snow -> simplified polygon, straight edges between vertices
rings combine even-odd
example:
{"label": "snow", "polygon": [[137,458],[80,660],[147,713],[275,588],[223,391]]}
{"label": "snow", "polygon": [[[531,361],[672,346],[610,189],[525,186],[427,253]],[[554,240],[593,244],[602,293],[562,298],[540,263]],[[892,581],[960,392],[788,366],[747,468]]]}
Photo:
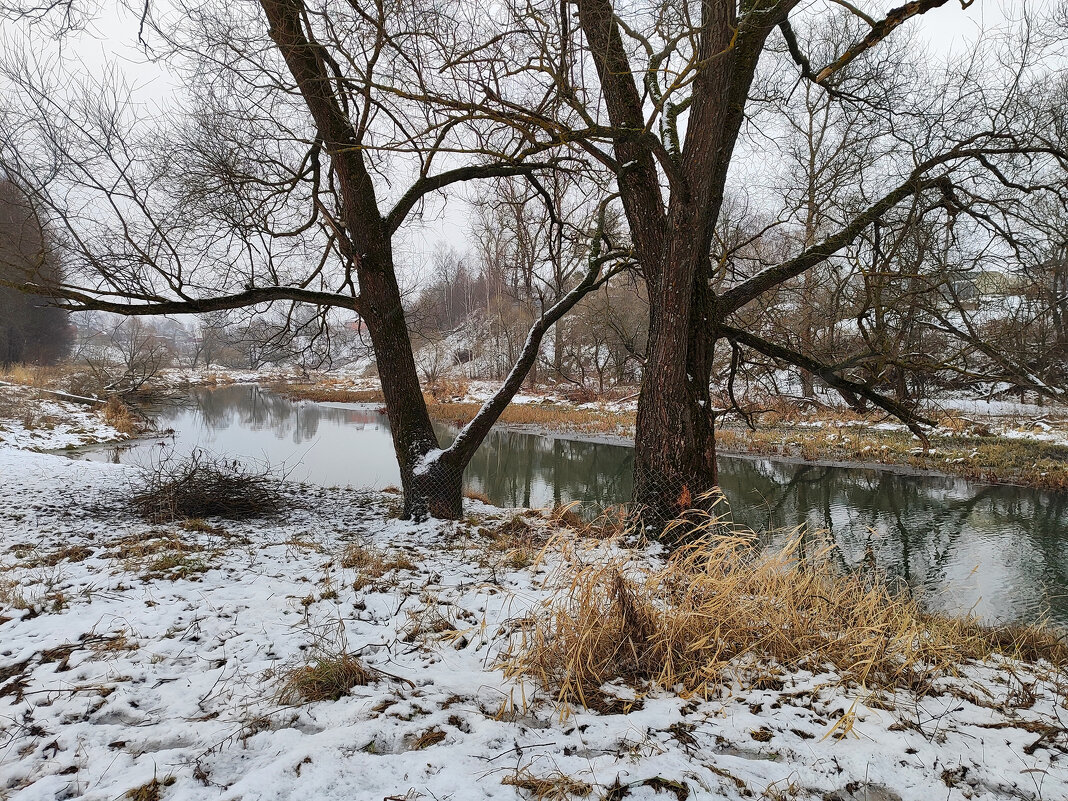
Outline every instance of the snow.
{"label": "snow", "polygon": [[420,458],[412,468],[413,474],[419,476],[426,475],[437,462],[444,452],[441,448],[436,448],[431,450]]}
{"label": "snow", "polygon": [[0,444],[28,450],[41,451],[65,449],[87,444],[123,440],[126,436],[104,422],[98,407],[63,400],[41,399],[33,388],[19,386],[5,385],[0,387]]}
{"label": "snow", "polygon": [[[830,674],[787,676],[783,691],[737,686],[708,701],[658,691],[628,715],[560,710],[543,688],[508,680],[497,665],[527,617],[538,612],[552,591],[553,551],[542,566],[512,567],[466,523],[406,523],[388,517],[389,496],[291,485],[287,514],[279,520],[213,523],[199,531],[137,522],[122,505],[133,474],[125,466],[83,462],[0,446],[0,622],[0,798],[21,801],[52,799],[113,799],[158,778],[163,799],[311,799],[329,801],[395,798],[518,799],[532,796],[502,781],[525,771],[542,778],[558,773],[594,786],[591,798],[603,798],[615,782],[631,785],[630,799],[671,798],[640,782],[657,777],[687,784],[692,799],[753,797],[926,799],[1068,799],[1064,735],[1055,735],[1033,748],[1038,735],[1026,728],[1068,714],[1046,681],[1021,664],[973,666],[965,671],[973,694],[901,695],[893,712],[873,706],[865,692],[842,689]],[[318,649],[354,651],[381,679],[332,701],[284,705],[277,698],[282,675]],[[181,538],[200,567],[185,577],[151,575],[148,559],[123,557],[123,549],[162,533]],[[404,556],[411,562],[365,584],[339,555],[354,544]],[[1032,683],[1032,705],[1004,703]],[[847,737],[835,723],[852,708],[857,718]],[[421,749],[418,737],[435,728],[445,737]],[[506,514],[479,504],[478,515]]]}

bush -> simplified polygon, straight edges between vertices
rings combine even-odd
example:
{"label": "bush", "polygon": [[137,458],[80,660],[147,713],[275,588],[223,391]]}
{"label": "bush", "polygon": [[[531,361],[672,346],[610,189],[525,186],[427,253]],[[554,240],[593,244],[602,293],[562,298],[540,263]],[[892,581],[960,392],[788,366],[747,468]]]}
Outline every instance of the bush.
{"label": "bush", "polygon": [[278,479],[272,475],[269,468],[255,470],[237,461],[212,456],[201,450],[196,450],[189,457],[179,460],[164,458],[156,465],[142,469],[138,481],[140,487],[130,499],[138,514],[150,522],[158,523],[189,519],[220,518],[240,520],[274,516],[282,510],[283,502]]}

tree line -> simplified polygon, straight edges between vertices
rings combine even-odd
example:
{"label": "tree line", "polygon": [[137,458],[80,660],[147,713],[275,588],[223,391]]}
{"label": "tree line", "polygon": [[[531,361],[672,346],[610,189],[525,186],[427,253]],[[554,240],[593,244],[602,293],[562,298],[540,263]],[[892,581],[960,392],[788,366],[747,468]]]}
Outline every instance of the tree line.
{"label": "tree line", "polygon": [[[7,367],[16,363],[54,364],[70,352],[73,339],[66,312],[47,303],[47,298],[21,292],[10,286],[0,286],[0,366]],[[13,182],[0,179],[0,278],[14,279],[34,260],[40,260],[39,272],[49,284],[60,280],[62,267],[59,257],[49,246],[46,228]]]}

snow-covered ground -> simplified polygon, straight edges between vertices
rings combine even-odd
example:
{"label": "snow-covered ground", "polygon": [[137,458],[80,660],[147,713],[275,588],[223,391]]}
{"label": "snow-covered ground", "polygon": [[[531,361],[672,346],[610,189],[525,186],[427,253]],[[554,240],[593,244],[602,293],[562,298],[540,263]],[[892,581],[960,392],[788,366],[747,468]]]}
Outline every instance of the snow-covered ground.
{"label": "snow-covered ground", "polygon": [[[137,521],[123,503],[134,473],[124,466],[76,461],[0,446],[0,799],[305,799],[324,800],[552,798],[564,785],[593,799],[740,798],[853,800],[1068,799],[1065,693],[1019,664],[968,667],[965,692],[898,697],[893,712],[861,691],[841,689],[833,675],[793,674],[781,690],[734,686],[708,701],[657,691],[627,715],[559,709],[545,689],[509,680],[498,666],[502,655],[552,592],[554,553],[534,565],[491,547],[471,523],[404,523],[388,517],[393,496],[292,486],[284,518],[264,522],[152,525]],[[377,677],[334,700],[306,702],[278,697],[289,671],[340,651],[355,654]],[[506,513],[476,504],[472,513],[488,521]],[[146,785],[159,796],[128,794]]]}
{"label": "snow-covered ground", "polygon": [[0,385],[0,444],[36,451],[54,450],[88,444],[121,440],[127,437],[105,422],[98,406],[89,405],[58,399],[50,399],[31,387]]}

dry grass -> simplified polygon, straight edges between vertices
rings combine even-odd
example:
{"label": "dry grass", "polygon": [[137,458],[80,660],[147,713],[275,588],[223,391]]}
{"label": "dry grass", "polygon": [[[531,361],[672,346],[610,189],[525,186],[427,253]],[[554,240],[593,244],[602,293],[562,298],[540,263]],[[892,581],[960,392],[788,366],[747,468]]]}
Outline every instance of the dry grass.
{"label": "dry grass", "polygon": [[126,570],[139,573],[144,581],[155,579],[177,580],[196,577],[210,568],[205,558],[206,550],[202,545],[183,539],[178,533],[167,531],[151,531],[127,535],[114,541],[114,549],[105,554],[106,558],[122,560]]}
{"label": "dry grass", "polygon": [[380,389],[357,389],[339,386],[327,379],[314,385],[299,385],[285,384],[272,387],[272,391],[291,399],[321,402],[361,403],[384,403],[384,397]]}
{"label": "dry grass", "polygon": [[47,566],[54,566],[63,561],[77,563],[85,560],[93,554],[93,550],[87,546],[81,545],[71,545],[51,552],[44,555],[39,559],[38,563]]}
{"label": "dry grass", "polygon": [[182,553],[170,552],[158,556],[148,563],[146,570],[142,575],[142,580],[159,579],[165,579],[173,581],[195,577],[209,569],[209,565],[201,559]]}
{"label": "dry grass", "polygon": [[516,514],[502,520],[495,520],[477,529],[485,555],[484,564],[516,570],[525,568],[535,563],[549,539],[552,532],[544,523],[539,525],[536,518],[529,517],[525,514]]}
{"label": "dry grass", "polygon": [[438,728],[433,728],[424,732],[413,740],[411,746],[411,750],[422,750],[441,742],[446,738],[446,733]]}
{"label": "dry grass", "polygon": [[1000,483],[1013,483],[1045,489],[1068,490],[1068,447],[1047,442],[982,435],[982,430],[963,418],[951,418],[944,434],[940,428],[931,432],[931,451],[924,452],[919,442],[906,430],[877,430],[866,426],[830,425],[803,428],[780,426],[750,430],[735,428],[720,429],[717,433],[717,444],[721,451],[797,457],[809,460],[865,462],[906,465],[917,468],[955,474],[969,479]]}
{"label": "dry grass", "polygon": [[465,379],[444,378],[440,378],[435,381],[430,382],[427,388],[428,393],[434,401],[447,402],[454,400],[461,400],[467,396],[469,391],[469,384]]}
{"label": "dry grass", "polygon": [[631,564],[618,557],[591,560],[584,555],[563,553],[565,583],[551,607],[535,622],[506,664],[509,675],[531,677],[556,692],[560,701],[597,708],[606,702],[600,687],[618,679],[640,690],[647,687],[680,688],[685,696],[710,697],[730,683],[775,682],[778,672],[834,670],[845,683],[873,690],[929,692],[937,679],[957,675],[965,663],[998,654],[1028,660],[1046,659],[1060,668],[1068,664],[1068,645],[1056,632],[1039,627],[984,627],[974,620],[927,613],[878,577],[841,573],[832,563],[830,546],[808,553],[799,536],[779,551],[759,551],[750,535],[708,537],[719,523],[711,517],[684,522],[701,536],[677,550],[660,569]]}
{"label": "dry grass", "polygon": [[64,366],[53,366],[13,365],[0,375],[0,379],[13,383],[40,388],[56,388],[70,373],[72,368]]}
{"label": "dry grass", "polygon": [[594,788],[589,784],[572,778],[558,771],[539,777],[525,768],[517,770],[514,774],[505,777],[501,783],[508,786],[512,786],[530,793],[538,801],[560,801],[577,796],[585,797],[590,795]]}
{"label": "dry grass", "polygon": [[[507,425],[529,425],[557,431],[569,431],[579,433],[614,433],[631,431],[634,423],[634,413],[600,409],[578,408],[569,405],[545,404],[513,404],[506,407],[498,422]],[[448,403],[432,402],[428,404],[430,415],[438,420],[456,425],[463,425],[470,421],[482,406],[473,402],[458,402]]]}
{"label": "dry grass", "polygon": [[204,520],[199,518],[192,518],[179,522],[179,528],[191,532],[208,534],[220,536],[228,536],[227,530],[223,527],[210,524]]}
{"label": "dry grass", "polygon": [[0,379],[12,383],[40,389],[57,390],[83,396],[95,395],[104,391],[99,376],[95,375],[83,365],[75,364],[63,364],[52,366],[17,365],[10,368],[6,373],[0,374]]}
{"label": "dry grass", "polygon": [[340,564],[342,568],[355,569],[364,579],[377,579],[395,570],[416,570],[417,566],[405,553],[397,551],[389,552],[355,543],[351,543],[345,548],[340,557]]}
{"label": "dry grass", "polygon": [[321,653],[308,662],[285,673],[278,695],[279,702],[286,705],[339,699],[347,694],[355,686],[369,685],[378,675],[349,652]]}
{"label": "dry grass", "polygon": [[125,535],[112,541],[115,549],[104,555],[109,558],[133,561],[143,563],[147,557],[154,557],[162,554],[173,553],[187,554],[201,550],[200,546],[184,539],[177,533],[163,530],[156,530]]}
{"label": "dry grass", "polygon": [[123,797],[132,801],[160,801],[163,796],[163,788],[167,787],[174,784],[176,780],[174,776],[168,776],[161,780],[154,778],[149,782],[141,786],[128,790]]}
{"label": "dry grass", "polygon": [[146,422],[138,415],[116,395],[110,395],[103,409],[103,416],[106,423],[127,436],[134,436],[144,432],[146,428]]}

